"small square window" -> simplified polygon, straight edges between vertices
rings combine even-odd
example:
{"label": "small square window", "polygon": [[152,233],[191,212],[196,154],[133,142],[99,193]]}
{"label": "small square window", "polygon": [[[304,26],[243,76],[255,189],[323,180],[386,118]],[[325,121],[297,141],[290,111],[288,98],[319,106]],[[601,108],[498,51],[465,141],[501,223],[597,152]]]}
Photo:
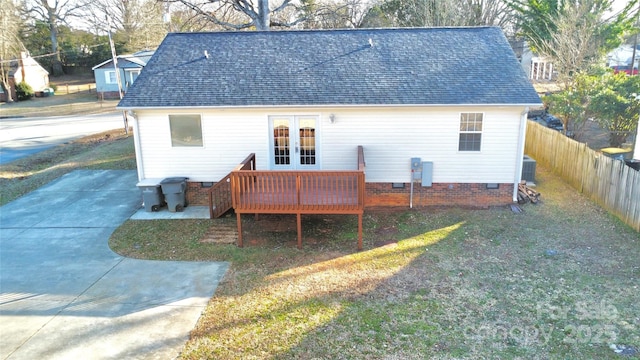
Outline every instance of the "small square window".
{"label": "small square window", "polygon": [[499,189],[499,184],[497,183],[487,183],[486,185],[486,189]]}
{"label": "small square window", "polygon": [[171,137],[172,147],[202,147],[203,143],[201,123],[201,115],[169,115]]}
{"label": "small square window", "polygon": [[392,188],[395,189],[403,189],[405,188],[405,184],[403,183],[392,183]]}

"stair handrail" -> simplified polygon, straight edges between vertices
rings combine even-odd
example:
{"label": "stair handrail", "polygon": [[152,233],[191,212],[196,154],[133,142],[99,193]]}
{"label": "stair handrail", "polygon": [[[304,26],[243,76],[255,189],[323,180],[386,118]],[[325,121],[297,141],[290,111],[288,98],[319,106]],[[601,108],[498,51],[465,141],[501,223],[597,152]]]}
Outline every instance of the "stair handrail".
{"label": "stair handrail", "polygon": [[[217,182],[208,190],[210,219],[219,217],[230,209],[232,208],[231,189],[231,185],[230,180],[231,172]],[[251,153],[237,166],[231,171],[250,170],[255,170],[255,153]]]}

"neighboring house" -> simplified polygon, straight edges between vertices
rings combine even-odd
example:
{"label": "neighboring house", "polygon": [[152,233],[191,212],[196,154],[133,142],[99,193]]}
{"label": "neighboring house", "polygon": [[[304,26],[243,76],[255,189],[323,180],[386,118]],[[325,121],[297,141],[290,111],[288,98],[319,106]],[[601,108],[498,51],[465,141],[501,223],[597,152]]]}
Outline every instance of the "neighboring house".
{"label": "neighboring house", "polygon": [[[521,179],[528,108],[542,106],[541,102],[500,29],[493,27],[472,28],[428,28],[196,33],[172,33],[167,36],[117,107],[129,113],[132,120],[139,179],[188,176],[187,198],[191,204],[206,204],[202,189],[219,181],[251,153],[255,153],[257,170],[356,170],[356,148],[362,145],[366,162],[366,206],[410,206],[444,205],[487,206],[507,204],[517,200],[517,185]],[[424,187],[420,176],[411,195],[412,158],[418,158],[426,179]]]}
{"label": "neighboring house", "polygon": [[[38,93],[49,87],[49,73],[35,60],[25,52],[21,52],[19,59],[14,60],[9,63],[9,86],[14,102],[16,99],[16,92],[15,85],[23,81],[30,85],[33,90]],[[5,92],[8,89],[4,89],[0,84],[0,101],[7,101],[7,97]]]}
{"label": "neighboring house", "polygon": [[532,52],[526,41],[523,41],[519,44],[514,42],[515,48],[521,51],[515,51],[522,54],[518,57],[523,69],[528,76],[530,80],[538,81],[541,80],[553,80],[555,75],[553,65],[553,63],[549,60]]}
{"label": "neighboring house", "polygon": [[[117,56],[117,66],[119,70],[122,91],[125,92],[137,78],[153,54],[153,51],[145,50],[129,55],[121,55]],[[118,88],[118,81],[112,58],[93,67],[94,74],[96,85],[96,90],[99,98],[108,99],[119,99]]]}
{"label": "neighboring house", "polygon": [[[607,66],[611,68],[616,72],[625,72],[631,75],[632,73],[631,67],[632,69],[633,46],[624,45],[615,49],[607,54]],[[638,45],[636,51],[636,58],[633,64],[633,74],[638,74],[638,61],[640,58],[640,45]]]}

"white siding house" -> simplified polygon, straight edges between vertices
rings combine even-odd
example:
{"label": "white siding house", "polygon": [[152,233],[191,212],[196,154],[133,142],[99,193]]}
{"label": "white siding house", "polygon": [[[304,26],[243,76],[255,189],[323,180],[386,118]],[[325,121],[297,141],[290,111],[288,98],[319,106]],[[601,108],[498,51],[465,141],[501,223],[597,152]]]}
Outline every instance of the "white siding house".
{"label": "white siding house", "polygon": [[[352,170],[356,168],[356,149],[360,144],[364,148],[366,163],[367,203],[373,206],[394,206],[408,204],[412,157],[433,163],[432,186],[417,187],[422,196],[420,205],[452,204],[486,206],[508,203],[515,200],[515,189],[521,177],[527,107],[542,105],[499,28],[395,29],[178,34],[169,34],[119,105],[119,109],[128,110],[134,129],[139,179],[188,176],[191,188],[219,181],[252,152],[256,154],[256,168],[264,170]],[[458,60],[475,70],[457,74]],[[189,48],[176,51],[178,45],[189,43]],[[202,203],[202,199],[192,198],[191,203]],[[475,48],[471,55],[467,49],[472,44]],[[180,77],[180,81],[172,82],[172,76]],[[182,72],[171,75],[178,67]]]}

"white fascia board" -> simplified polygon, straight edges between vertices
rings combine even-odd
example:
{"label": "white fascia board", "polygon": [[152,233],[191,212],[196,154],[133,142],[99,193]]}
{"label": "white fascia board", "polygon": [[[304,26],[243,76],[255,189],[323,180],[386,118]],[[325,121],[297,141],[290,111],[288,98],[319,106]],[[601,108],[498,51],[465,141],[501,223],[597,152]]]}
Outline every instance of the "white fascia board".
{"label": "white fascia board", "polygon": [[93,67],[92,66],[92,70],[94,70],[112,61],[112,59],[109,59]]}

